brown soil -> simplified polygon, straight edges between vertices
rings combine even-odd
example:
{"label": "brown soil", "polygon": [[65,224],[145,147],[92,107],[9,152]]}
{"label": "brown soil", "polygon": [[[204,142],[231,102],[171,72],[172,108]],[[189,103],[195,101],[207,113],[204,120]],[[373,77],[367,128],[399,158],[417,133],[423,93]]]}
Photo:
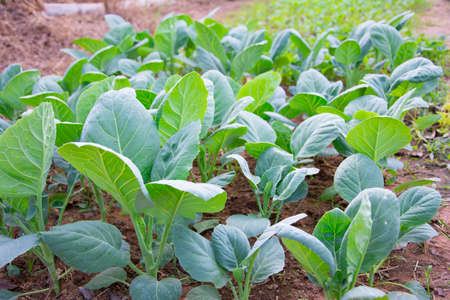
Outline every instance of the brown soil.
{"label": "brown soil", "polygon": [[[0,70],[13,62],[21,62],[25,68],[38,68],[44,75],[56,73],[62,74],[72,59],[67,55],[59,51],[60,48],[72,47],[70,40],[84,36],[100,38],[106,31],[107,27],[101,16],[83,15],[60,17],[47,17],[40,13],[23,10],[19,5],[0,6]],[[416,178],[440,177],[442,181],[436,184],[443,197],[444,203],[438,214],[432,221],[434,228],[442,234],[423,245],[411,244],[404,249],[394,251],[377,277],[377,281],[390,281],[401,283],[416,279],[426,286],[424,270],[432,264],[430,288],[436,299],[450,299],[450,288],[448,284],[450,277],[450,248],[449,239],[440,231],[450,234],[449,230],[440,225],[439,220],[450,223],[449,194],[449,174],[444,163],[430,161],[423,155],[411,156],[401,152],[398,158],[407,163],[408,170],[399,171],[399,180],[388,188],[392,189],[400,183]],[[321,172],[308,180],[309,192],[307,197],[299,202],[287,205],[283,211],[282,218],[299,213],[305,213],[309,216],[295,225],[310,233],[323,213],[335,206],[345,208],[346,203],[336,197],[333,202],[322,202],[318,199],[324,189],[332,185],[334,171],[341,161],[341,157],[317,158],[314,164]],[[306,274],[292,256],[286,253],[286,267],[282,272],[255,286],[252,291],[252,299],[322,299],[321,290],[308,280]],[[139,30],[147,28],[153,31],[158,21],[168,12],[188,13],[195,18],[200,18],[219,5],[223,8],[218,14],[219,19],[240,6],[245,0],[228,1],[183,0],[160,8],[151,7],[147,9],[132,8],[120,11],[121,15],[132,23]],[[40,261],[34,261],[31,272],[27,271],[27,260],[32,259],[32,255],[24,255],[13,262],[23,271],[19,276],[7,277],[5,269],[0,271],[0,289],[4,288],[19,291],[30,291],[48,287],[49,281],[47,273]],[[219,218],[222,222],[231,214],[256,212],[257,208],[253,193],[245,178],[239,173],[234,182],[227,188],[228,198],[226,208],[218,214],[204,216],[206,218]],[[71,271],[61,282],[62,293],[58,296],[44,293],[26,297],[23,299],[85,299],[78,288],[87,283],[92,276],[76,271]],[[107,220],[120,229],[125,240],[130,243],[133,262],[138,263],[139,252],[135,234],[128,216],[120,214],[120,209],[114,206]],[[69,206],[63,222],[68,223],[80,220],[91,220],[100,219],[97,210],[81,212],[78,205],[87,199],[79,194]],[[94,293],[92,299],[129,299],[128,290],[123,284],[115,284],[110,287]],[[179,273],[182,268],[171,263],[160,272],[162,279],[172,274],[179,278],[187,276]],[[199,283],[186,280],[183,284],[183,295]],[[220,290],[224,299],[233,299],[230,290],[226,288]],[[56,224],[57,212],[53,210],[49,217],[49,226]],[[57,260],[58,274],[63,273],[68,269],[61,261]],[[137,275],[127,267],[128,282]],[[441,10],[437,10],[441,17],[440,24],[449,18]],[[434,0],[440,3],[449,4],[444,0]],[[362,275],[360,284],[366,282]],[[448,31],[450,26],[441,26]],[[382,286],[389,290],[393,289],[388,286]]]}
{"label": "brown soil", "polygon": [[425,13],[420,15],[420,22],[421,24],[417,31],[424,34],[429,37],[437,38],[442,35],[446,36],[446,44],[449,49],[450,47],[450,0],[430,0],[431,4],[429,8],[427,8]]}

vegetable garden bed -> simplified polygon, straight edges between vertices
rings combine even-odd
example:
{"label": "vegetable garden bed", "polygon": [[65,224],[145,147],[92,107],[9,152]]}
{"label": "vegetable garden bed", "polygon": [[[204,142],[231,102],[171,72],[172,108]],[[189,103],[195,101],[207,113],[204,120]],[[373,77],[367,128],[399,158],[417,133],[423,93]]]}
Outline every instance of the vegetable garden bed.
{"label": "vegetable garden bed", "polygon": [[[73,41],[80,48],[62,50],[75,59],[62,76],[41,76],[37,70],[24,70],[17,64],[7,67],[0,78],[0,158],[1,236],[2,297],[10,300],[21,295],[34,298],[77,299],[128,297],[132,299],[298,299],[399,299],[424,299],[445,297],[445,263],[448,259],[448,235],[427,240],[447,231],[448,212],[437,218],[442,222],[429,225],[442,203],[440,194],[428,185],[435,184],[433,177],[447,178],[446,170],[427,161],[411,162],[411,129],[432,127],[439,118],[425,116],[411,124],[411,111],[426,110],[430,104],[423,98],[437,87],[443,69],[422,56],[415,43],[404,38],[399,32],[413,14],[406,12],[386,22],[367,21],[358,26],[344,39],[338,40],[329,29],[309,44],[295,29],[285,29],[271,39],[261,30],[252,31],[243,26],[228,29],[209,16],[195,22],[187,15],[167,15],[153,33],[138,31],[118,15],[106,15],[109,30],[102,39],[83,38]],[[410,178],[422,162],[434,176]]]}

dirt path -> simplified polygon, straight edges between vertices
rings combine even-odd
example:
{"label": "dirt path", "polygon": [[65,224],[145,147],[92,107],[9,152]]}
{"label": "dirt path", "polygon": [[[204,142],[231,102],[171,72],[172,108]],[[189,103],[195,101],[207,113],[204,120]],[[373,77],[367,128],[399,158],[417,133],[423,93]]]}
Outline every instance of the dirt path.
{"label": "dirt path", "polygon": [[450,47],[450,0],[428,0],[432,5],[427,9],[425,13],[419,16],[420,20],[420,24],[416,31],[420,33],[424,33],[426,36],[431,37],[437,38],[441,35],[445,35],[447,39],[446,40],[446,44],[449,49]]}

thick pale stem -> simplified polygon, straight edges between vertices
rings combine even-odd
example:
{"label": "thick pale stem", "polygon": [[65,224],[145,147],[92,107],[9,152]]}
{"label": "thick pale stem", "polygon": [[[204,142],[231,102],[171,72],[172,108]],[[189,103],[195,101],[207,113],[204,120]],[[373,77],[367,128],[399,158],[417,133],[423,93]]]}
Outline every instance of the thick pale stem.
{"label": "thick pale stem", "polygon": [[142,218],[140,216],[134,213],[131,213],[130,216],[138,239],[138,243],[142,254],[144,259],[145,267],[146,271],[149,272],[153,266],[153,258],[152,253],[148,250],[151,245],[152,244],[148,245],[146,244],[144,235],[142,232],[141,227],[139,223],[138,218]]}
{"label": "thick pale stem", "polygon": [[247,272],[244,287],[244,295],[242,298],[242,300],[248,300],[249,298],[250,293],[251,289],[250,281],[254,264],[255,261],[259,251],[259,249],[255,251],[255,252],[251,257],[249,263],[248,271]]}
{"label": "thick pale stem", "polygon": [[97,203],[98,204],[101,216],[101,221],[105,222],[106,220],[106,215],[105,211],[104,202],[103,196],[101,191],[94,183],[89,180],[88,181],[91,188],[94,193],[95,198]]}

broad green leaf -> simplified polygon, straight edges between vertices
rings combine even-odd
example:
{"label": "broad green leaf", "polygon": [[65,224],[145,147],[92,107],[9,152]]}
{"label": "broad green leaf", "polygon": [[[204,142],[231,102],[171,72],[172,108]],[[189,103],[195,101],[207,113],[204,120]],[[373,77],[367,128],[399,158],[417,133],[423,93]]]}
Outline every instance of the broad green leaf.
{"label": "broad green leaf", "polygon": [[96,67],[97,68],[102,71],[106,71],[106,69],[109,63],[116,57],[118,50],[118,48],[114,46],[109,46],[99,50],[92,55],[89,60],[89,63]]}
{"label": "broad green leaf", "polygon": [[248,253],[250,250],[250,245],[246,236],[245,233],[236,227],[227,225],[217,225],[212,234],[211,243],[217,263],[227,270],[231,271],[239,267],[242,261],[246,258]]}
{"label": "broad green leaf", "polygon": [[414,121],[414,128],[418,129],[419,130],[424,130],[429,128],[433,125],[437,123],[442,117],[442,115],[440,114],[427,114],[418,118]]}
{"label": "broad green leaf", "polygon": [[211,135],[206,138],[204,144],[209,153],[214,154],[218,154],[220,150],[225,148],[233,142],[238,138],[244,135],[247,131],[247,127],[238,123],[232,123],[234,124],[225,125],[221,127],[215,132]]}
{"label": "broad green leaf", "polygon": [[208,285],[201,285],[199,286],[194,288],[189,291],[186,296],[186,300],[220,300],[222,299],[217,289],[212,286]]}
{"label": "broad green leaf", "polygon": [[403,147],[407,145],[411,140],[410,129],[402,122],[396,119],[388,117],[374,117],[363,121],[351,129],[348,133],[346,139],[350,146],[354,148],[359,152],[364,154],[376,162],[389,155],[393,155]]}
{"label": "broad green leaf", "polygon": [[325,96],[326,91],[330,84],[327,78],[315,69],[310,69],[301,73],[296,85],[295,89],[296,93],[294,94],[301,93],[317,93]]}
{"label": "broad green leaf", "polygon": [[368,86],[364,84],[360,84],[362,85],[358,85],[346,90],[335,97],[330,101],[329,105],[338,109],[342,111],[344,111],[345,107],[354,100],[355,100],[364,95]]}
{"label": "broad green leaf", "polygon": [[25,235],[20,237],[16,239],[11,239],[1,236],[0,237],[1,242],[0,245],[0,268],[2,268],[6,265],[12,261],[17,257],[25,253],[39,244],[39,237],[35,234],[31,234],[29,235]]}
{"label": "broad green leaf", "polygon": [[370,299],[379,300],[387,300],[387,296],[385,296],[386,294],[382,291],[378,289],[372,287],[364,286],[359,286],[350,290],[346,293],[345,293],[341,299],[344,300],[372,300]]}
{"label": "broad green leaf", "polygon": [[249,71],[256,66],[257,63],[261,60],[261,56],[266,48],[267,41],[262,41],[262,42],[252,45],[244,49],[244,50],[234,57],[231,63],[231,69],[230,73],[232,78],[239,81],[244,73],[245,72]]}
{"label": "broad green leaf", "polygon": [[127,274],[125,270],[119,267],[112,267],[105,270],[98,274],[93,278],[85,285],[84,284],[84,288],[92,290],[97,290],[103,288],[108,287],[114,283],[118,282],[122,282],[126,281]]}
{"label": "broad green leaf", "polygon": [[140,275],[134,279],[131,283],[130,288],[130,295],[133,300],[158,300],[162,299],[167,300],[177,300],[181,298],[182,292],[182,287],[181,283],[178,279],[174,278],[166,278],[160,281],[153,277],[146,275]]}
{"label": "broad green leaf", "polygon": [[192,169],[193,162],[199,151],[199,145],[200,143],[199,136],[201,128],[199,120],[189,124],[170,137],[160,150],[156,157],[151,174],[151,178],[153,181],[165,179],[186,179],[190,170]]}
{"label": "broad green leaf", "polygon": [[284,177],[277,188],[277,194],[274,198],[275,201],[288,201],[291,197],[299,188],[299,187],[304,181],[307,175],[312,175],[316,174],[320,171],[315,168],[301,168],[299,169],[295,169]]}
{"label": "broad green leaf", "polygon": [[[395,193],[399,193],[404,191],[410,188],[418,186],[423,186],[435,183],[440,181],[440,178],[427,178],[423,179],[417,179],[405,182],[400,184],[396,187],[395,186],[394,191]],[[403,168],[403,165],[400,167]]]}
{"label": "broad green leaf", "polygon": [[414,97],[412,96],[415,90],[413,89],[395,101],[395,102],[387,111],[386,115],[396,119],[402,120],[404,116],[407,111],[416,108],[426,108],[430,105],[421,98],[419,97]]}
{"label": "broad green leaf", "polygon": [[147,193],[144,186],[142,177],[138,169],[130,159],[104,146],[92,143],[68,143],[58,149],[59,154],[79,171],[84,174],[99,187],[109,193],[115,199],[119,202],[125,213],[134,211],[134,203],[137,198]]}
{"label": "broad green leaf", "polygon": [[411,227],[404,231],[400,232],[399,238],[396,244],[397,246],[404,247],[406,246],[408,242],[421,243],[426,241],[438,235],[438,233],[428,224],[422,224],[424,225],[415,226]]}
{"label": "broad green leaf", "polygon": [[253,143],[262,142],[275,143],[276,139],[276,134],[270,125],[270,124],[258,116],[250,112],[242,111],[236,120],[237,123],[247,126],[247,131],[243,138],[245,141]]}
{"label": "broad green leaf", "polygon": [[354,40],[348,39],[343,42],[335,51],[335,58],[337,62],[341,64],[346,66],[356,62],[360,59],[361,54],[361,50],[358,42]]}
{"label": "broad green leaf", "polygon": [[291,149],[293,150],[295,157],[300,158],[310,157],[316,155],[330,144],[339,134],[338,126],[344,126],[344,120],[338,116],[333,114],[325,113],[323,114],[316,115],[307,119],[296,128],[291,138]]}
{"label": "broad green leaf", "polygon": [[15,76],[21,72],[22,72],[22,68],[21,64],[10,64],[9,66],[5,68],[0,76],[0,90],[4,90],[3,89],[8,82]]}
{"label": "broad green leaf", "polygon": [[226,200],[226,192],[219,187],[211,184],[203,183],[194,183],[182,180],[161,180],[152,182],[146,184],[146,187],[155,206],[156,207],[150,209],[151,213],[155,215],[160,222],[166,221],[172,216],[181,216],[193,219],[196,213],[212,213],[221,211],[224,208]]}
{"label": "broad green leaf", "polygon": [[111,267],[123,267],[127,265],[130,259],[130,253],[121,249],[123,241],[120,231],[113,225],[98,221],[81,221],[74,223],[52,227],[50,231],[40,233],[43,241],[50,249],[54,254],[63,260],[65,264],[86,273],[94,273],[103,271]]}
{"label": "broad green leaf", "polygon": [[245,143],[245,148],[248,153],[253,157],[257,159],[258,159],[261,154],[266,150],[270,148],[275,147],[280,149],[282,148],[274,143],[276,142],[251,142],[249,143]]}
{"label": "broad green leaf", "polygon": [[244,215],[239,214],[230,216],[226,220],[226,224],[231,226],[235,226],[245,233],[248,238],[255,237],[263,232],[266,228],[270,226],[270,221],[266,218],[261,217],[257,215]]}
{"label": "broad green leaf", "polygon": [[441,204],[441,197],[440,193],[433,189],[426,187],[413,187],[402,193],[399,198],[400,204],[400,223],[402,230],[414,226],[421,225],[430,221],[432,217],[436,214]]}
{"label": "broad green leaf", "polygon": [[317,238],[295,227],[289,226],[288,229],[283,231],[278,234],[282,239],[283,244],[307,272],[316,279],[320,286],[324,287],[329,278],[335,274],[336,266],[333,256],[326,246]]}
{"label": "broad green leaf", "polygon": [[21,293],[9,291],[10,290],[0,290],[0,299],[3,300],[14,300],[18,299],[18,298],[21,294]]}
{"label": "broad green leaf", "polygon": [[231,154],[227,156],[226,155],[226,159],[230,161],[233,159],[237,161],[239,165],[244,176],[249,180],[252,185],[256,187],[259,183],[260,182],[260,178],[259,176],[255,176],[251,173],[247,162],[241,155],[237,154]]}
{"label": "broad green leaf", "polygon": [[382,115],[386,113],[387,109],[387,101],[382,98],[372,95],[367,95],[358,98],[351,102],[345,107],[344,112],[348,116],[352,117],[359,111],[363,110],[369,112],[373,112]]}
{"label": "broad green leaf", "polygon": [[336,191],[342,198],[348,202],[350,202],[362,191],[367,188],[373,188],[375,187],[384,188],[384,180],[382,172],[374,162],[366,156],[362,154],[354,154],[343,161],[336,170],[334,178],[334,186]]}
{"label": "broad green leaf", "polygon": [[255,174],[258,176],[263,176],[264,172],[274,167],[281,166],[290,166],[294,164],[293,155],[281,149],[275,147],[271,147],[264,151],[258,158],[255,169]]}
{"label": "broad green leaf", "polygon": [[334,114],[340,117],[346,121],[350,121],[352,119],[347,115],[345,114],[341,111],[336,108],[329,106],[321,106],[316,109],[317,114],[326,113]]}
{"label": "broad green leaf", "polygon": [[35,196],[42,193],[46,185],[46,178],[51,165],[56,132],[53,112],[50,103],[43,103],[32,111],[31,114],[25,116],[14,124],[6,129],[0,137],[0,171],[0,195],[2,198],[11,197],[20,197]]}
{"label": "broad green leaf", "polygon": [[90,111],[99,97],[104,93],[112,89],[113,85],[114,77],[110,77],[103,80],[93,83],[81,93],[76,104],[76,115],[78,123],[84,123]]}
{"label": "broad green leaf", "polygon": [[60,51],[65,53],[71,56],[77,60],[82,59],[88,59],[89,57],[89,55],[82,51],[74,49],[73,49],[64,48],[60,50]]}
{"label": "broad green leaf", "polygon": [[62,100],[58,96],[54,96],[54,93],[50,94],[48,92],[48,95],[43,97],[35,97],[25,96],[20,98],[23,103],[30,106],[39,106],[41,103],[48,102],[51,104],[55,115],[55,118],[61,121],[66,122],[71,122],[75,121],[75,115],[66,102]]}
{"label": "broad green leaf", "polygon": [[280,272],[283,270],[285,263],[285,257],[284,250],[279,241],[278,237],[271,237],[261,248],[260,247],[253,266],[251,277],[251,282],[254,283],[262,282],[272,275]]}
{"label": "broad green leaf", "polygon": [[387,100],[387,95],[389,92],[391,85],[391,80],[389,76],[382,74],[367,74],[369,75],[365,75],[361,81],[369,86],[375,93],[375,94],[383,99]]}
{"label": "broad green leaf", "polygon": [[443,75],[443,71],[441,67],[436,66],[428,59],[421,57],[417,57],[409,60],[403,63],[394,69],[391,75],[391,90],[393,90],[404,81],[408,81],[414,83],[418,83],[430,81],[440,77]]}
{"label": "broad green leaf", "polygon": [[165,54],[169,58],[173,57],[176,51],[175,47],[177,31],[176,33],[176,17],[170,16],[160,22],[154,33],[154,40],[156,48],[161,52]]}
{"label": "broad green leaf", "polygon": [[224,269],[217,263],[211,243],[206,239],[197,233],[183,226],[177,226],[173,233],[173,237],[175,252],[176,256],[184,270],[195,280],[202,282],[211,282],[218,288],[223,287],[229,279],[229,277]]}
{"label": "broad green leaf", "polygon": [[376,24],[371,27],[371,42],[374,47],[378,50],[388,59],[393,63],[397,52],[403,42],[402,38],[400,34],[394,27],[384,24]]}
{"label": "broad green leaf", "polygon": [[158,126],[162,143],[163,144],[173,135],[182,128],[194,121],[198,120],[202,121],[206,111],[207,105],[207,100],[208,92],[202,79],[198,73],[193,72],[184,76],[170,91],[163,105],[161,117],[159,121]]}
{"label": "broad green leaf", "polygon": [[226,54],[225,50],[218,37],[213,30],[201,23],[195,21],[194,25],[196,33],[195,39],[195,44],[201,47],[207,51],[215,55],[221,62],[222,66],[226,68],[229,64]]}
{"label": "broad green leaf", "polygon": [[80,78],[82,74],[83,67],[88,61],[86,58],[77,60],[70,65],[67,69],[62,80],[62,84],[63,88],[69,92],[71,94],[79,87],[80,83]]}
{"label": "broad green leaf", "polygon": [[279,85],[281,81],[281,74],[271,71],[259,75],[246,83],[239,91],[236,99],[240,99],[247,96],[251,96],[254,100],[253,102],[249,104],[246,108],[247,111],[252,112],[265,103],[272,97],[276,89]]}
{"label": "broad green leaf", "polygon": [[283,53],[287,46],[292,33],[293,33],[293,30],[289,28],[279,32],[274,39],[271,46],[270,51],[270,57],[273,61]]}
{"label": "broad green leaf", "polygon": [[333,255],[336,260],[337,256],[336,255],[340,247],[345,234],[352,220],[343,212],[339,208],[334,208],[323,215],[317,224],[314,229],[313,235],[321,241],[330,251]]}
{"label": "broad green leaf", "polygon": [[142,104],[137,100],[134,90],[130,88],[125,88],[118,91],[109,91],[100,96],[86,119],[81,136],[81,141],[95,143],[105,146],[130,159],[139,169],[145,183],[150,177],[150,173],[152,169],[153,163],[159,151],[160,144],[158,131],[152,117]]}
{"label": "broad green leaf", "polygon": [[236,118],[240,113],[242,111],[251,103],[254,101],[252,97],[248,96],[240,99],[236,101],[230,106],[228,110],[224,116],[221,124],[225,125],[226,124],[230,123],[236,119]]}
{"label": "broad green leaf", "polygon": [[214,116],[213,127],[223,123],[222,122],[227,112],[230,108],[235,102],[235,97],[232,89],[227,79],[224,75],[214,69],[205,73],[202,77],[207,79],[213,82],[214,86],[214,101],[215,105],[214,110]]}
{"label": "broad green leaf", "polygon": [[116,27],[119,27],[123,25],[128,24],[121,16],[113,14],[106,14],[104,17],[104,18],[110,29],[112,29]]}
{"label": "broad green leaf", "polygon": [[417,297],[418,300],[429,300],[431,299],[430,296],[423,286],[419,282],[414,280],[415,281],[410,281],[406,283],[405,284],[406,288]]}
{"label": "broad green leaf", "polygon": [[66,143],[71,142],[75,142],[79,140],[81,136],[83,126],[84,125],[80,123],[66,122],[57,122],[56,125],[56,135],[55,144],[58,148],[59,147]]}
{"label": "broad green leaf", "polygon": [[386,257],[392,250],[398,238],[400,227],[400,213],[399,202],[395,195],[391,192],[389,190],[377,188],[370,188],[361,192],[350,204],[345,211],[348,216],[353,219],[365,197],[370,201],[372,223],[370,237],[369,245],[360,271],[364,273],[369,271],[372,266]]}
{"label": "broad green leaf", "polygon": [[287,117],[294,118],[303,113],[305,113],[311,116],[315,115],[317,112],[316,110],[318,107],[326,105],[327,103],[326,99],[322,95],[315,93],[299,93],[289,100],[289,106],[291,110]]}
{"label": "broad green leaf", "polygon": [[363,196],[360,205],[349,226],[344,236],[340,250],[342,255],[345,259],[346,272],[351,275],[352,279],[357,277],[360,272],[363,272],[363,263],[365,259],[369,254],[367,253],[372,237],[371,230],[372,232],[373,221],[374,217],[371,212],[371,203],[368,198]]}
{"label": "broad green leaf", "polygon": [[48,92],[53,92],[61,94],[65,91],[61,88],[60,83],[62,79],[60,76],[56,75],[49,75],[47,76],[41,77],[34,85],[32,91],[33,94],[37,93]]}
{"label": "broad green leaf", "polygon": [[417,48],[417,46],[415,42],[411,41],[409,42],[405,42],[401,44],[396,54],[393,66],[395,68],[405,62],[413,58],[414,58]]}
{"label": "broad green leaf", "polygon": [[221,187],[225,187],[226,186],[232,182],[234,178],[236,173],[233,171],[229,171],[231,172],[224,173],[214,177],[209,180],[208,181],[207,183],[216,185]]}
{"label": "broad green leaf", "polygon": [[200,137],[204,139],[207,135],[210,129],[212,129],[214,120],[215,103],[214,94],[214,86],[213,82],[205,78],[204,80],[205,86],[208,92],[207,101],[207,105],[204,117],[201,126],[202,127]]}
{"label": "broad green leaf", "polygon": [[133,89],[141,89],[146,90],[150,88],[155,81],[153,74],[151,71],[142,71],[137,73],[137,74],[130,78],[130,83]]}
{"label": "broad green leaf", "polygon": [[91,53],[94,53],[108,46],[108,44],[101,40],[93,39],[94,38],[83,37],[85,38],[81,38],[73,40],[72,42],[77,45]]}
{"label": "broad green leaf", "polygon": [[307,57],[311,51],[311,49],[307,41],[305,41],[301,35],[294,29],[291,29],[292,35],[291,34],[291,39],[294,44],[302,54],[303,57]]}
{"label": "broad green leaf", "polygon": [[21,97],[31,93],[33,87],[35,83],[39,80],[40,76],[40,72],[36,70],[28,70],[19,73],[13,77],[5,84],[4,88],[0,92],[0,106],[2,101],[6,106],[6,111],[2,111],[3,114],[10,119],[14,119],[15,115],[15,111],[24,111],[27,107],[18,99]]}

